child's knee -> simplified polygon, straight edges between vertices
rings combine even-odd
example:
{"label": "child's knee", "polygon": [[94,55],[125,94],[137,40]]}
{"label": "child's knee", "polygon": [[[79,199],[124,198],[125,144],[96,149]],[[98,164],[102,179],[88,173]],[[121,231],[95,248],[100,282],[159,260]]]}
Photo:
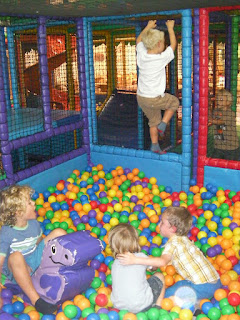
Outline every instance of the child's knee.
{"label": "child's knee", "polygon": [[165,279],[163,274],[159,272],[158,272],[153,275],[157,276],[163,283],[164,284],[165,283]]}
{"label": "child's knee", "polygon": [[24,257],[21,252],[17,251],[16,251],[12,253],[11,253],[8,258],[8,266],[12,268],[15,265],[20,261],[21,261],[25,258]]}
{"label": "child's knee", "polygon": [[55,238],[61,236],[68,234],[67,233],[64,229],[58,228],[54,230],[51,232],[52,239],[53,238]]}

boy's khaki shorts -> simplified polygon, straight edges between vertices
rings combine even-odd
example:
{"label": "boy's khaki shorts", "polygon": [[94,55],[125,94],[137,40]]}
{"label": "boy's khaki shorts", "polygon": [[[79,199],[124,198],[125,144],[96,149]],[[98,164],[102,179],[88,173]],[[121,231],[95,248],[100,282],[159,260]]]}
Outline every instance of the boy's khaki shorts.
{"label": "boy's khaki shorts", "polygon": [[178,109],[179,105],[179,99],[174,96],[167,93],[165,93],[164,96],[165,97],[159,96],[155,98],[148,98],[137,95],[137,99],[139,107],[141,108],[148,119],[149,121],[148,123],[150,128],[151,127],[158,126],[160,123],[162,119],[161,110],[167,110],[169,109],[175,112]]}

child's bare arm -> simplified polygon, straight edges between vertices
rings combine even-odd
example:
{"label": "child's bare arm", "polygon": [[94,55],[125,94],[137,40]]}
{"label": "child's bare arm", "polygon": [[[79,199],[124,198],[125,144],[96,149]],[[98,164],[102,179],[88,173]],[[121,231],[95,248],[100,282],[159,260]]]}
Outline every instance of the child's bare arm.
{"label": "child's bare arm", "polygon": [[165,266],[170,262],[172,258],[171,255],[165,254],[158,258],[159,257],[146,257],[148,258],[142,257],[138,257],[133,254],[128,252],[129,253],[121,254],[117,255],[117,259],[119,260],[121,264],[126,265],[130,265],[137,264],[150,266],[157,267],[161,267]]}
{"label": "child's bare arm", "polygon": [[173,50],[174,52],[177,46],[177,42],[174,30],[174,26],[175,22],[174,20],[168,20],[167,19],[166,24],[168,30],[170,41],[170,45]]}
{"label": "child's bare arm", "polygon": [[137,44],[142,41],[142,37],[143,33],[150,29],[152,29],[156,27],[156,21],[158,20],[149,20],[147,25],[142,31],[137,38],[136,41]]}

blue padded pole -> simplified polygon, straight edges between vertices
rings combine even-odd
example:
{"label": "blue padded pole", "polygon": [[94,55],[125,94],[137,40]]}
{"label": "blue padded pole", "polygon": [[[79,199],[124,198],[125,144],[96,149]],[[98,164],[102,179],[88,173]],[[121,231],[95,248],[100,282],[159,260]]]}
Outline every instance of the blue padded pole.
{"label": "blue padded pole", "polygon": [[0,27],[0,49],[1,55],[2,69],[4,84],[5,99],[7,111],[11,109],[10,92],[9,81],[8,67],[8,63],[6,53],[6,47],[5,38],[4,27]]}
{"label": "blue padded pole", "polygon": [[197,175],[198,153],[198,145],[199,125],[199,121],[198,123],[199,115],[199,9],[195,9],[194,12],[194,16],[193,20],[194,24],[194,28],[193,59],[193,78],[194,86],[193,107],[193,178],[197,180]]}
{"label": "blue padded pole", "polygon": [[182,14],[182,85],[183,83],[182,92],[182,189],[186,192],[189,188],[191,169],[191,117],[192,95],[192,84],[191,80],[192,66],[192,28],[192,23],[191,10],[184,10]]}
{"label": "blue padded pole", "polygon": [[13,104],[15,109],[19,109],[20,107],[18,93],[17,73],[16,71],[17,69],[15,58],[15,52],[14,39],[14,35],[11,29],[11,28],[8,27],[7,30],[8,48],[9,58],[11,77],[12,88],[13,100]]}
{"label": "blue padded pole", "polygon": [[[143,113],[139,106],[138,107],[138,147],[139,149],[143,149],[144,147],[144,135],[143,118]],[[136,32],[136,39],[138,36],[141,32],[141,28],[140,26],[136,26],[135,28]],[[137,72],[138,74],[138,69]]]}

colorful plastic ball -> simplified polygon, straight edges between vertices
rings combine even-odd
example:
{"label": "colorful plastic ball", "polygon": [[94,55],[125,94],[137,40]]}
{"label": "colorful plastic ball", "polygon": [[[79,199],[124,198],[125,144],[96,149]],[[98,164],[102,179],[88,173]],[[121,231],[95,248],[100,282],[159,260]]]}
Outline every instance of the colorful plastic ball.
{"label": "colorful plastic ball", "polygon": [[222,315],[229,315],[235,313],[235,311],[234,307],[230,305],[227,305],[223,307],[221,311],[222,311]]}
{"label": "colorful plastic ball", "polygon": [[207,315],[208,315],[209,319],[212,320],[216,320],[220,319],[221,315],[221,312],[218,308],[214,307],[210,309]]}
{"label": "colorful plastic ball", "polygon": [[202,309],[203,313],[207,315],[210,309],[213,308],[213,304],[210,302],[206,302],[202,304]]}
{"label": "colorful plastic ball", "polygon": [[23,312],[24,308],[24,304],[23,303],[19,301],[16,301],[12,304],[14,313],[18,313],[18,314]]}
{"label": "colorful plastic ball", "polygon": [[28,314],[24,313],[20,314],[18,317],[18,319],[23,320],[30,320],[30,316]]}
{"label": "colorful plastic ball", "polygon": [[14,314],[14,312],[13,305],[9,303],[10,304],[7,304],[3,305],[2,310],[3,311],[9,314]]}
{"label": "colorful plastic ball", "polygon": [[182,309],[179,313],[179,318],[182,320],[192,320],[193,316],[193,314],[191,310],[187,309]]}
{"label": "colorful plastic ball", "polygon": [[92,282],[91,285],[92,288],[96,289],[100,287],[101,283],[102,283],[100,278],[99,277],[95,277]]}
{"label": "colorful plastic ball", "polygon": [[4,298],[8,299],[12,299],[13,295],[12,291],[9,289],[2,289],[1,295],[2,299],[6,299]]}
{"label": "colorful plastic ball", "polygon": [[240,296],[239,294],[234,292],[235,293],[230,293],[228,296],[228,301],[231,306],[236,306],[240,305]]}
{"label": "colorful plastic ball", "polygon": [[101,319],[99,315],[95,313],[92,313],[87,316],[87,320],[100,320]]}
{"label": "colorful plastic ball", "polygon": [[119,316],[118,312],[117,312],[113,310],[111,310],[110,312],[109,310],[108,316],[110,320],[119,320]]}

